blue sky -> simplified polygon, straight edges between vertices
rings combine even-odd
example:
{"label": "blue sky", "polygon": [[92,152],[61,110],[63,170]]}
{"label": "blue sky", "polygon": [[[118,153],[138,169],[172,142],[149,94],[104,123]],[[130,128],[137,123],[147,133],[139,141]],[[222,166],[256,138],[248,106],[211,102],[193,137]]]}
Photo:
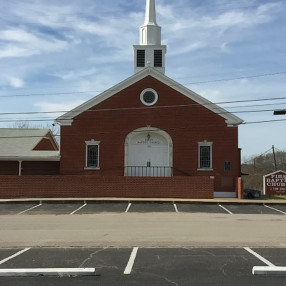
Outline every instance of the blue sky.
{"label": "blue sky", "polygon": [[[32,114],[19,115],[15,114],[2,115],[6,113],[67,111],[127,78],[133,74],[133,44],[139,44],[139,26],[144,23],[145,0],[24,0],[0,0],[0,11],[6,11],[0,15],[0,120],[36,120],[55,119],[60,113]],[[231,112],[244,111],[235,114],[247,122],[282,119],[286,120],[286,116],[273,116],[273,109],[286,109],[286,0],[156,0],[157,22],[162,28],[162,44],[167,44],[166,67],[166,75],[215,103],[265,99],[271,100],[223,104],[219,105]],[[239,145],[242,149],[243,157],[262,153],[274,146],[281,150],[286,150],[286,121],[242,125],[239,129]],[[30,121],[31,126],[46,125],[44,121]],[[14,122],[1,122],[1,127],[12,127]]]}

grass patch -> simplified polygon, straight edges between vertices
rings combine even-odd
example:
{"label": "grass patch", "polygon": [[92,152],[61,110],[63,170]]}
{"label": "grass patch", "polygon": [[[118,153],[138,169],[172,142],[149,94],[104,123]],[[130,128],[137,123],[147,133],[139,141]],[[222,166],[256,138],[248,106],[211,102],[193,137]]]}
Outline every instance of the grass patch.
{"label": "grass patch", "polygon": [[262,194],[261,199],[268,200],[286,200],[286,196],[284,195],[263,195]]}

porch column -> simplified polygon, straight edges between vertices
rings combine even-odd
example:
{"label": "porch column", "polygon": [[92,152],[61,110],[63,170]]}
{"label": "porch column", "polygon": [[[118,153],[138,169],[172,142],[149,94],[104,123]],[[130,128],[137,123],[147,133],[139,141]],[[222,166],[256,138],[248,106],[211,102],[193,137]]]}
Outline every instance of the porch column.
{"label": "porch column", "polygon": [[19,162],[19,166],[18,175],[21,176],[22,174],[22,161],[17,161]]}

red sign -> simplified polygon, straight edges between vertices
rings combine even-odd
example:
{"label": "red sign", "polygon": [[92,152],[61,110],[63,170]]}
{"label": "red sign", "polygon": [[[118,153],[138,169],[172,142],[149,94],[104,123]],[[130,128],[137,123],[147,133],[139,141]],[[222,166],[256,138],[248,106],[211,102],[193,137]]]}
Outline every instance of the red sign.
{"label": "red sign", "polygon": [[286,195],[286,172],[282,171],[278,171],[264,176],[263,178],[264,180],[264,194],[271,195]]}

